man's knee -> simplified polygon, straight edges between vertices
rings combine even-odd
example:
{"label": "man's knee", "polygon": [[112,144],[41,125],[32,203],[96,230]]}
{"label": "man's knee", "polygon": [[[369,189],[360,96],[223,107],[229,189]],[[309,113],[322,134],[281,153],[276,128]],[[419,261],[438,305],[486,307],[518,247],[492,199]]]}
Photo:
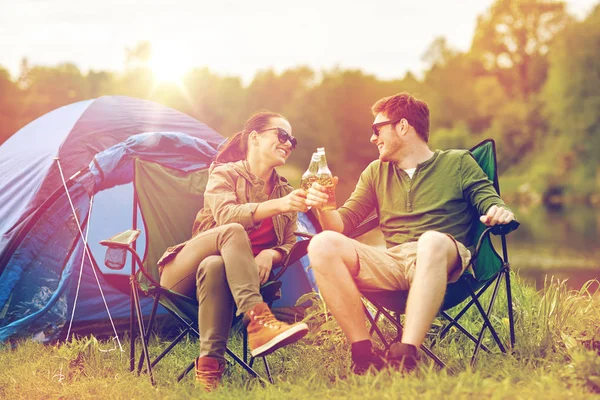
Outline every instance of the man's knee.
{"label": "man's knee", "polygon": [[418,250],[426,250],[433,249],[446,248],[452,245],[452,239],[445,234],[437,231],[426,231],[419,237],[418,242]]}
{"label": "man's knee", "polygon": [[332,231],[324,231],[314,236],[311,240],[308,246],[308,254],[310,259],[317,259],[334,256],[339,253],[337,251],[343,244],[345,238],[342,234]]}
{"label": "man's knee", "polygon": [[427,231],[421,235],[418,240],[417,251],[417,259],[419,255],[423,256],[427,254],[430,255],[438,256],[450,259],[457,255],[457,250],[455,242],[447,235],[443,233],[435,231]]}

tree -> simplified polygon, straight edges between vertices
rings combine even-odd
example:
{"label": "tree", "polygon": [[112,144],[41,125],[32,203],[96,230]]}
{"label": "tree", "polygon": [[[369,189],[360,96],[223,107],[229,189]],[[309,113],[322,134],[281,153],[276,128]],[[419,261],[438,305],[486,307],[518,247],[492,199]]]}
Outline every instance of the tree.
{"label": "tree", "polygon": [[555,40],[550,58],[550,66],[548,79],[543,92],[553,133],[564,143],[560,159],[572,158],[576,162],[570,163],[569,180],[583,190],[590,191],[600,189],[600,121],[600,58],[600,5],[598,5],[583,22],[572,22]]}
{"label": "tree", "polygon": [[20,126],[21,96],[21,92],[18,87],[10,78],[8,71],[0,66],[0,144],[2,143],[18,130]]}
{"label": "tree", "polygon": [[487,70],[498,77],[510,97],[517,96],[526,101],[532,93],[538,92],[545,81],[547,69],[547,56],[551,40],[565,25],[568,20],[564,2],[547,0],[496,0],[487,13],[479,17],[471,49],[473,55],[480,59]]}
{"label": "tree", "polygon": [[444,38],[436,38],[422,57],[430,66],[425,75],[423,93],[421,97],[428,103],[431,111],[431,130],[442,129],[450,130],[456,124],[465,123],[471,132],[479,133],[488,127],[490,123],[489,115],[479,115],[477,107],[478,103],[476,93],[478,79],[486,74],[481,63],[469,54],[461,53],[449,47]]}
{"label": "tree", "polygon": [[28,68],[26,76],[21,75],[22,93],[23,93],[22,114],[24,122],[28,122],[60,106],[89,98],[89,90],[88,83],[77,67],[71,63],[65,63],[52,67],[37,66]]}

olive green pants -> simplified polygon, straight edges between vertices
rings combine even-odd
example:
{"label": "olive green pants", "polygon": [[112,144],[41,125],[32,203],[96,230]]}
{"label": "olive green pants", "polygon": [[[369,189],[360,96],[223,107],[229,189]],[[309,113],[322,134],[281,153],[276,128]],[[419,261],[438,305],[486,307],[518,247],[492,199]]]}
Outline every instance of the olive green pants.
{"label": "olive green pants", "polygon": [[260,286],[257,267],[246,231],[240,224],[227,224],[199,234],[187,242],[172,260],[163,267],[161,277],[161,286],[191,297],[195,292],[199,303],[198,318],[200,337],[200,356],[208,356],[216,358],[223,362],[235,305],[239,315],[249,310],[257,304],[263,301],[259,291]]}

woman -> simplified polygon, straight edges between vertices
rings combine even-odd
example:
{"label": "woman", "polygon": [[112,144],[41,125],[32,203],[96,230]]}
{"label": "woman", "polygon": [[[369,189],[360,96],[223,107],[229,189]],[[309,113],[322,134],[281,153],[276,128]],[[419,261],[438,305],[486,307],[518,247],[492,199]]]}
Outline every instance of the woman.
{"label": "woman", "polygon": [[234,305],[246,326],[252,357],[264,356],[285,345],[296,341],[305,335],[309,329],[303,322],[289,325],[275,319],[260,295],[259,286],[267,281],[273,265],[281,263],[295,242],[297,211],[307,211],[304,201],[306,194],[303,190],[294,190],[283,177],[279,176],[274,168],[284,164],[297,143],[291,133],[291,126],[283,116],[271,112],[261,112],[254,115],[246,122],[243,130],[234,135],[217,156],[211,167],[204,197],[204,207],[197,215],[191,239],[167,250],[159,262],[162,286],[189,296],[195,292],[199,303],[200,356],[196,361],[196,377],[209,391],[218,385],[225,366],[224,355],[232,321]]}

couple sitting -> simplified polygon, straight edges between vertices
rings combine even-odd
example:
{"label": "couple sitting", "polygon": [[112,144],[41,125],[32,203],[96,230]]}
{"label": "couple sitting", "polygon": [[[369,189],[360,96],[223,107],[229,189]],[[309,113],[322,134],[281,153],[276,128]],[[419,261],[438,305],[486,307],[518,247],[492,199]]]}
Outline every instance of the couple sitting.
{"label": "couple sitting", "polygon": [[[272,266],[282,262],[295,242],[297,213],[315,209],[324,231],[313,238],[307,250],[321,295],[351,344],[353,372],[360,374],[389,365],[397,365],[408,371],[415,367],[417,351],[441,305],[447,283],[456,281],[470,263],[467,237],[475,209],[485,225],[506,224],[515,218],[499,197],[485,174],[468,151],[433,151],[428,148],[429,110],[426,103],[404,93],[378,100],[371,109],[375,117],[370,142],[377,146],[380,156],[364,170],[350,198],[337,210],[321,211],[328,197],[323,187],[315,183],[308,191],[293,188],[274,169],[283,164],[297,144],[288,121],[281,115],[268,112],[255,113],[218,154],[211,168],[206,190],[204,207],[197,215],[191,239],[167,250],[159,262],[162,286],[187,295],[196,293],[199,305],[200,356],[196,361],[196,378],[208,389],[214,388],[220,380],[225,364],[224,356],[235,306],[246,326],[252,357],[263,356],[303,337],[309,331],[305,323],[286,324],[273,317],[258,289],[269,277]],[[387,354],[381,354],[371,345],[362,306],[360,290],[409,290],[402,343],[395,343]],[[381,228],[386,240],[387,250],[367,246],[343,235],[354,230],[374,209],[378,212]]]}

